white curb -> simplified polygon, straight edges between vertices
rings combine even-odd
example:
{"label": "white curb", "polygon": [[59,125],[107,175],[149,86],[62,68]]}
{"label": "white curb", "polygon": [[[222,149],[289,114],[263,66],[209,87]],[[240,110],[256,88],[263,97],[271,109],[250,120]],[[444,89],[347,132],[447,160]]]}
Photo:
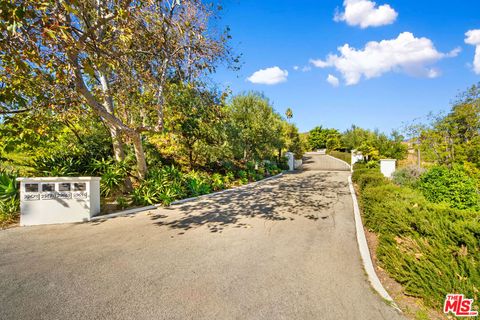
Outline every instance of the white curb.
{"label": "white curb", "polygon": [[[388,293],[383,286],[380,281],[375,271],[371,257],[364,230],[363,224],[357,199],[353,185],[352,180],[351,174],[348,178],[349,188],[352,198],[353,203],[354,213],[356,232],[357,241],[363,264],[368,277],[370,283],[374,289],[378,292],[381,297],[389,302],[397,311],[402,312]],[[342,162],[346,164],[350,167],[353,173],[353,167],[343,160],[327,155],[328,156],[334,159]]]}
{"label": "white curb", "polygon": [[401,311],[390,296],[381,283],[375,271],[368,246],[363,226],[362,220],[358,203],[352,181],[351,174],[348,178],[349,187],[351,194],[353,203],[356,232],[357,240],[363,264],[369,280],[372,286],[380,295],[384,299],[391,303],[392,306],[400,312]]}

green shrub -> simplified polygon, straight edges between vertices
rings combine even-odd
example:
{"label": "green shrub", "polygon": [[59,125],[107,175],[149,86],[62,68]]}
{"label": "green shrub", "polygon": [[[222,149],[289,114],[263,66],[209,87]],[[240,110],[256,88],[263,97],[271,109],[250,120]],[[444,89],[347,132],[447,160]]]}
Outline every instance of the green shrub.
{"label": "green shrub", "polygon": [[289,170],[288,159],[287,157],[281,157],[278,163],[277,164],[278,168],[281,170]]}
{"label": "green shrub", "polygon": [[186,175],[186,184],[187,188],[188,196],[193,197],[199,196],[201,195],[210,193],[212,188],[207,178],[201,174],[195,171],[192,171]]}
{"label": "green shrub", "polygon": [[454,208],[465,209],[470,208],[479,209],[480,200],[476,181],[468,175],[464,168],[458,164],[450,168],[443,166],[435,166],[431,168],[420,177],[419,188],[428,200],[435,203],[444,202]]}
{"label": "green shrub", "polygon": [[235,177],[234,173],[232,172],[227,172],[225,176],[224,177],[224,181],[226,185],[230,184],[234,181]]}
{"label": "green shrub", "polygon": [[241,179],[247,179],[248,175],[248,173],[247,172],[243,170],[239,170],[237,173],[237,177]]}
{"label": "green shrub", "polygon": [[78,156],[60,155],[54,155],[49,157],[41,157],[36,159],[33,163],[33,167],[36,175],[41,176],[61,177],[62,176],[77,176],[81,175],[85,171],[88,166],[84,162],[82,158]]}
{"label": "green shrub", "polygon": [[366,163],[362,161],[358,162],[356,162],[353,167],[354,171],[362,169],[366,169],[367,167],[366,168]]}
{"label": "green shrub", "polygon": [[379,168],[379,162],[377,161],[371,160],[366,163],[366,168],[372,169],[377,168]]}
{"label": "green shrub", "polygon": [[246,164],[247,171],[251,172],[255,171],[255,162],[251,161],[248,161]]}
{"label": "green shrub", "polygon": [[375,169],[368,169],[367,168],[363,169],[355,170],[352,175],[352,179],[358,186],[362,190],[369,186],[375,186],[384,184],[389,182],[388,181],[379,170]]}
{"label": "green shrub", "polygon": [[126,198],[122,196],[116,198],[116,202],[117,206],[121,209],[123,209],[127,208],[129,203],[128,202],[127,198]]}
{"label": "green shrub", "polygon": [[211,177],[211,186],[214,191],[218,191],[224,189],[225,187],[225,183],[223,177],[218,173],[214,173]]}
{"label": "green shrub", "polygon": [[405,167],[397,170],[393,173],[392,180],[395,183],[399,185],[404,186],[414,187],[418,184],[420,176],[425,171],[415,166],[408,166],[410,167]]}
{"label": "green shrub", "polygon": [[132,200],[134,204],[143,205],[163,204],[167,205],[176,200],[187,196],[187,194],[184,175],[177,169],[173,166],[166,166],[159,169],[155,168],[149,171],[145,180],[137,187],[132,191]]}
{"label": "green shrub", "polygon": [[0,170],[0,223],[7,222],[15,219],[17,216],[20,209],[20,199],[19,192],[18,183],[16,182],[17,174],[12,172],[8,172],[4,170]]}
{"label": "green shrub", "polygon": [[268,176],[272,176],[277,174],[281,172],[281,170],[277,165],[273,163],[268,162],[264,164],[265,174]]}
{"label": "green shrub", "polygon": [[90,167],[90,169],[93,175],[101,175],[101,183],[100,187],[101,195],[105,197],[108,197],[117,192],[121,190],[128,175],[128,165],[124,162],[117,162],[111,158],[109,159],[104,159],[98,160],[94,159]]}
{"label": "green shrub", "polygon": [[427,304],[437,308],[441,307],[446,294],[453,292],[459,292],[478,300],[478,289],[480,285],[480,229],[478,212],[454,209],[442,204],[435,204],[430,202],[417,190],[399,186],[389,183],[384,185],[365,188],[361,194],[361,202],[366,227],[376,232],[379,236],[379,244],[377,250],[377,257],[389,274],[404,286],[407,294],[424,298]]}

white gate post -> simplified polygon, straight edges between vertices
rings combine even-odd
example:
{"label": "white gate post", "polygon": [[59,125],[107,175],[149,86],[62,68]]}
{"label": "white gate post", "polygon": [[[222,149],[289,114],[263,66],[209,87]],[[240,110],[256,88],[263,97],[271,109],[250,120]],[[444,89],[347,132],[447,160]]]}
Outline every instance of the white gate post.
{"label": "white gate post", "polygon": [[381,172],[385,177],[390,178],[391,178],[393,173],[396,169],[396,159],[381,159],[380,162],[380,168]]}
{"label": "white gate post", "polygon": [[285,154],[288,159],[289,172],[295,170],[295,162],[294,153],[290,152],[286,152]]}

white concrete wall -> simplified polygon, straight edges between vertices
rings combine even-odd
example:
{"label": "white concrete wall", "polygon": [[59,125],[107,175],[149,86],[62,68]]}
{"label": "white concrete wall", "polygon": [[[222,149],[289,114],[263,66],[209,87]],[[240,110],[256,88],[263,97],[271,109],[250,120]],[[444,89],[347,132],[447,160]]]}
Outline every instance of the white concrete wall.
{"label": "white concrete wall", "polygon": [[396,169],[396,160],[394,159],[381,159],[380,162],[380,169],[383,175],[388,178],[391,178],[393,173]]}
{"label": "white concrete wall", "polygon": [[100,212],[100,178],[96,177],[45,177],[43,178],[20,178],[16,179],[20,182],[20,210],[21,208],[20,223],[23,226],[88,221],[92,217]]}

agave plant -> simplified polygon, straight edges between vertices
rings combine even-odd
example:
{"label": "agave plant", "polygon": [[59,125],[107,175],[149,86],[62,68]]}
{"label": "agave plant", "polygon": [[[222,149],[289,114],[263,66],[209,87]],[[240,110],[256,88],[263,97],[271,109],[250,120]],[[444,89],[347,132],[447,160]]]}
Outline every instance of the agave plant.
{"label": "agave plant", "polygon": [[8,172],[4,170],[0,170],[0,220],[9,220],[13,218],[18,212],[20,203],[19,198],[19,190],[17,182],[16,183],[17,174],[12,172]]}
{"label": "agave plant", "polygon": [[19,192],[18,183],[16,182],[17,174],[12,172],[8,172],[4,170],[0,170],[0,201],[8,201],[12,199],[19,199]]}

